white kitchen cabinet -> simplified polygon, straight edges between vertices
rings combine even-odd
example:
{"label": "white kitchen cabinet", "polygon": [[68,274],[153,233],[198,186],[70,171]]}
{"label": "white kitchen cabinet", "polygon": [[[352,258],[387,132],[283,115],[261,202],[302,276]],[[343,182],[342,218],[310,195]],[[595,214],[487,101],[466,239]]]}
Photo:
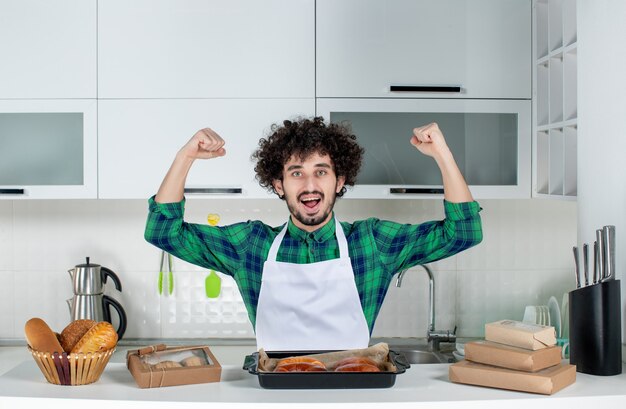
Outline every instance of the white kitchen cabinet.
{"label": "white kitchen cabinet", "polygon": [[[453,98],[485,98],[530,99],[532,70],[531,57],[531,0],[316,0],[316,89],[318,97]],[[444,90],[434,92],[411,87],[449,87]],[[390,91],[391,86],[409,87],[406,91]],[[459,87],[458,91],[449,88]]]}
{"label": "white kitchen cabinet", "polygon": [[51,98],[96,98],[96,0],[5,0],[0,2],[0,99]]}
{"label": "white kitchen cabinet", "polygon": [[98,90],[100,98],[314,98],[315,63],[314,34],[314,0],[134,0],[100,0],[98,4]]}
{"label": "white kitchen cabinet", "polygon": [[442,131],[459,167],[467,182],[474,197],[478,199],[509,198],[530,198],[531,178],[531,102],[527,100],[411,99],[376,99],[318,98],[316,112],[333,122],[348,124],[365,150],[362,167],[355,187],[349,190],[345,197],[363,199],[398,199],[443,198],[443,184],[440,171],[433,159],[418,152],[409,142],[414,128],[436,121]]}
{"label": "white kitchen cabinet", "polygon": [[66,100],[0,100],[0,199],[22,199],[97,198],[97,103],[95,99],[87,100],[76,99]]}
{"label": "white kitchen cabinet", "polygon": [[250,198],[266,198],[275,197],[260,187],[255,179],[254,164],[251,160],[251,155],[258,145],[259,138],[266,136],[272,124],[281,124],[284,119],[313,115],[315,108],[314,98],[304,99],[177,99],[155,100],[102,100],[99,104],[99,198],[110,199],[124,199],[147,198],[156,193],[178,150],[200,129],[208,127],[220,134],[225,141],[226,156],[209,160],[196,160],[188,176],[186,189],[193,189],[186,193],[187,197]]}
{"label": "white kitchen cabinet", "polygon": [[533,138],[535,149],[533,155],[533,196],[537,197],[575,200],[577,195],[577,53],[576,0],[535,0],[533,4],[534,52],[534,63],[533,72],[535,79],[533,86]]}

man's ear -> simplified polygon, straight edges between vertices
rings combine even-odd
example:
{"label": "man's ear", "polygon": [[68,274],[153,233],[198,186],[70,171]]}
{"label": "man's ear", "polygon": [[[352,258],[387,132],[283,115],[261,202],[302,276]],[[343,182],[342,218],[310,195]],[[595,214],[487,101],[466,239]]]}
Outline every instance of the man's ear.
{"label": "man's ear", "polygon": [[280,197],[282,198],[284,196],[284,192],[282,184],[282,180],[278,179],[275,179],[272,183],[274,189],[279,196]]}
{"label": "man's ear", "polygon": [[337,182],[336,193],[338,193],[343,189],[345,182],[345,176],[341,176],[337,177]]}

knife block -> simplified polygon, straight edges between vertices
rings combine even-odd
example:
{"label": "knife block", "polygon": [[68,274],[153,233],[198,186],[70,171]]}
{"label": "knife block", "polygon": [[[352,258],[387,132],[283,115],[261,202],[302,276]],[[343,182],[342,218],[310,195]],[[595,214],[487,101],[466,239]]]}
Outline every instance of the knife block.
{"label": "knife block", "polygon": [[607,376],[620,374],[622,370],[621,317],[621,293],[619,280],[612,280],[572,290],[569,294],[569,304],[570,312],[569,317],[570,339],[570,363],[576,365],[577,371],[586,374]]}

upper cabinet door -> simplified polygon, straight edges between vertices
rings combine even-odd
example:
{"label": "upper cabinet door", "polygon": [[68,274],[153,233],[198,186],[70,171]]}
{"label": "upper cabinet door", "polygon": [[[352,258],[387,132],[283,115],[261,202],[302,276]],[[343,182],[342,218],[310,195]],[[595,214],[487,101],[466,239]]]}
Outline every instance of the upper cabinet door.
{"label": "upper cabinet door", "polygon": [[0,91],[0,99],[41,98],[96,98],[96,0],[9,0],[0,2]]}
{"label": "upper cabinet door", "polygon": [[38,199],[97,198],[97,102],[93,99],[42,99],[10,100],[0,100],[0,199]]}
{"label": "upper cabinet door", "polygon": [[[478,98],[531,99],[531,0],[317,0],[316,5],[316,85],[318,97],[345,97]],[[405,87],[395,91],[390,90],[392,86]],[[445,87],[433,89],[427,87]]]}
{"label": "upper cabinet door", "polygon": [[258,146],[259,139],[267,136],[273,124],[282,124],[282,120],[314,115],[315,99],[256,99],[180,99],[104,100],[99,102],[98,124],[99,142],[99,198],[110,199],[146,199],[156,193],[178,150],[200,129],[209,127],[219,134],[225,141],[226,156],[207,160],[195,160],[186,180],[185,193],[188,198],[271,198],[275,196],[259,186],[255,178],[254,166],[251,155]]}
{"label": "upper cabinet door", "polygon": [[98,88],[99,98],[314,98],[314,23],[314,0],[138,0],[99,0],[98,13]]}

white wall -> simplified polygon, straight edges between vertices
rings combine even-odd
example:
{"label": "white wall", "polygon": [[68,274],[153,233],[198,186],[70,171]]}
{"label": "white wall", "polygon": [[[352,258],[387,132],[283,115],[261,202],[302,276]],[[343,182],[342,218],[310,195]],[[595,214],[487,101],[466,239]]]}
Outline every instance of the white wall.
{"label": "white wall", "polygon": [[626,69],[626,26],[623,21],[626,16],[626,2],[619,0],[597,0],[591,1],[577,0],[578,18],[578,170],[578,243],[593,243],[595,230],[605,225],[616,225],[616,278],[621,279],[622,299],[622,335],[626,329],[626,287],[624,282],[626,266],[626,171],[626,82],[624,73]]}
{"label": "white wall", "polygon": [[[252,330],[237,290],[230,278],[224,278],[222,295],[217,299],[207,299],[202,290],[208,271],[174,259],[175,296],[158,296],[156,288],[160,251],[143,240],[143,233],[147,211],[147,200],[33,200],[28,201],[0,201],[0,339],[23,339],[23,325],[29,318],[37,316],[45,319],[54,330],[60,331],[69,321],[69,311],[64,300],[72,296],[68,269],[90,257],[91,261],[110,268],[118,274],[123,286],[122,294],[110,288],[107,293],[122,302],[130,319],[126,338],[220,337],[235,338],[252,338]],[[525,305],[546,304],[552,294],[561,302],[563,294],[573,288],[571,248],[576,242],[577,206],[575,202],[540,200],[481,200],[484,232],[484,243],[457,256],[432,264],[437,284],[436,328],[451,329],[457,324],[459,336],[483,336],[484,323],[504,318],[521,319]],[[428,287],[426,275],[419,267],[408,273],[401,288],[391,287],[374,331],[374,336],[424,336],[427,326],[427,301]],[[375,215],[381,218],[411,223],[443,218],[442,202],[435,200],[356,200],[342,199],[337,202],[337,213],[342,220],[351,221]],[[281,200],[250,201],[244,200],[195,200],[188,200],[186,219],[191,222],[206,223],[207,213],[220,213],[223,224],[250,219],[260,219],[272,225],[282,224],[287,218],[287,208]]]}

